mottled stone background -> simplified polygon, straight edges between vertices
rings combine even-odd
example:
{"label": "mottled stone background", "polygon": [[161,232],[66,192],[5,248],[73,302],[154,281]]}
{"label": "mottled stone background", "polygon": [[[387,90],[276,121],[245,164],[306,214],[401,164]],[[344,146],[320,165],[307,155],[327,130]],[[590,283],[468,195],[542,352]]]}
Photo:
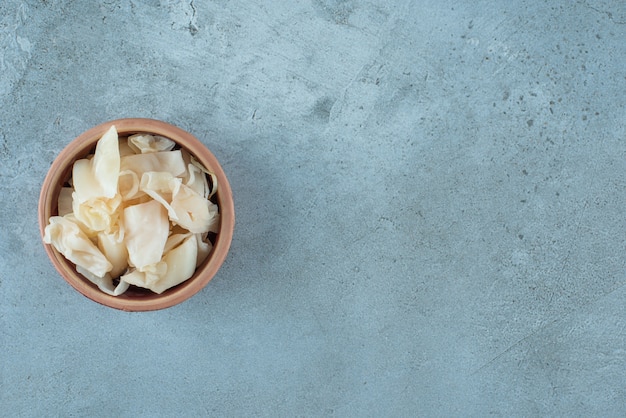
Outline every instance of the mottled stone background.
{"label": "mottled stone background", "polygon": [[[624,416],[626,410],[626,5],[619,0],[555,1],[307,1],[2,0],[0,12],[0,416],[536,416]],[[111,119],[136,116],[163,119],[193,133],[216,154],[231,181],[237,213],[236,232],[228,259],[213,281],[192,299],[168,310],[148,313],[125,313],[102,307],[78,294],[60,278],[43,252],[36,217],[39,187],[53,159],[72,138],[94,125]]]}

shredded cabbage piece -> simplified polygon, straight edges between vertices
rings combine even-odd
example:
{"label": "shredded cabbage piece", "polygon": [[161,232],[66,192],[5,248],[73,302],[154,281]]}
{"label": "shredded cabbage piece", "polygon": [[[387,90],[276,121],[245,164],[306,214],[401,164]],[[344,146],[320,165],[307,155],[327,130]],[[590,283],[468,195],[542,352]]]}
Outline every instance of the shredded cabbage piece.
{"label": "shredded cabbage piece", "polygon": [[128,251],[125,243],[123,239],[123,231],[118,231],[118,233],[106,233],[102,232],[98,234],[98,247],[108,260],[112,263],[112,267],[110,274],[113,277],[118,277],[128,269]]}
{"label": "shredded cabbage piece", "polygon": [[85,159],[79,160],[74,163],[72,176],[75,195],[74,199],[81,203],[91,199],[104,198],[113,198],[117,193],[117,185],[120,169],[120,157],[117,132],[115,126],[112,126],[97,143],[95,153],[92,159]]}
{"label": "shredded cabbage piece", "polygon": [[124,209],[125,242],[129,258],[129,265],[141,269],[148,265],[157,263],[161,259],[165,245],[169,232],[169,224],[166,212],[162,205],[154,200],[149,202],[131,206]]}
{"label": "shredded cabbage piece", "polygon": [[139,189],[139,179],[137,175],[134,171],[128,170],[119,171],[120,173],[118,180],[118,189],[123,201],[126,201],[140,197],[143,193]]}
{"label": "shredded cabbage piece", "polygon": [[213,246],[210,242],[203,239],[202,234],[193,234],[196,240],[197,246],[197,254],[196,267],[200,266],[208,256],[211,251]]}
{"label": "shredded cabbage piece", "polygon": [[207,232],[212,229],[217,218],[218,209],[217,205],[208,200],[203,198],[186,185],[181,184],[179,188],[173,192],[171,206],[176,214],[176,219],[172,221],[194,233],[202,233]]}
{"label": "shredded cabbage piece", "polygon": [[110,199],[106,198],[92,198],[79,204],[79,199],[76,198],[76,191],[73,194],[73,214],[89,231],[96,232],[104,231],[111,232],[115,229],[119,215],[119,210],[122,200],[119,194]]}
{"label": "shredded cabbage piece", "polygon": [[[208,183],[207,186],[208,194],[205,196],[207,199],[212,197],[217,191],[218,187],[217,177],[214,173],[210,172],[194,157],[190,155],[191,162],[194,166],[207,175],[210,176],[211,180],[212,188],[209,189]],[[206,177],[205,180],[206,182]]]}
{"label": "shredded cabbage piece", "polygon": [[136,173],[139,178],[146,172],[153,171],[163,171],[168,172],[175,176],[179,176],[184,174],[186,169],[180,150],[169,151],[130,155],[121,158],[121,171],[130,170]]}
{"label": "shredded cabbage piece", "polygon": [[181,179],[177,178],[166,172],[146,172],[142,177],[140,184],[140,190],[146,193],[160,203],[167,209],[170,220],[174,223],[184,228],[193,233],[203,233],[209,231],[217,215],[217,205],[211,202],[197,193],[190,187],[182,183]]}
{"label": "shredded cabbage piece", "polygon": [[[191,277],[196,269],[197,251],[196,237],[188,233],[183,242],[171,249],[163,256],[162,261],[151,266],[146,266],[143,271],[136,269],[124,275],[119,278],[124,282],[149,289],[159,294],[166,290],[183,282]],[[169,239],[173,239],[179,242],[181,237],[177,236],[173,236]]]}
{"label": "shredded cabbage piece", "polygon": [[128,146],[132,148],[135,153],[141,154],[172,150],[175,146],[175,142],[167,138],[161,136],[146,134],[136,134],[128,137]]}
{"label": "shredded cabbage piece", "polygon": [[107,294],[114,296],[118,296],[124,293],[129,287],[129,283],[120,280],[116,287],[113,283],[113,279],[111,274],[107,273],[103,277],[99,277],[95,275],[88,270],[85,269],[80,266],[76,266],[77,272],[81,274],[93,283],[97,285],[100,290]]}
{"label": "shredded cabbage piece", "polygon": [[[185,150],[181,150],[182,157],[187,167],[187,175],[183,179],[183,183],[189,186],[199,194],[206,198],[211,198],[217,191],[217,178],[214,173],[211,172],[207,169],[193,156]],[[204,176],[200,173],[203,173],[210,177],[211,183],[207,181],[206,176]]]}
{"label": "shredded cabbage piece", "polygon": [[187,178],[184,180],[184,184],[191,188],[194,192],[206,199],[209,197],[210,192],[208,182],[205,175],[203,171],[193,164],[187,164]]}
{"label": "shredded cabbage piece", "polygon": [[67,217],[54,216],[49,219],[49,225],[45,228],[43,241],[52,245],[71,262],[87,270],[96,276],[102,277],[113,268],[112,264],[107,259],[104,255],[83,232],[78,225]]}

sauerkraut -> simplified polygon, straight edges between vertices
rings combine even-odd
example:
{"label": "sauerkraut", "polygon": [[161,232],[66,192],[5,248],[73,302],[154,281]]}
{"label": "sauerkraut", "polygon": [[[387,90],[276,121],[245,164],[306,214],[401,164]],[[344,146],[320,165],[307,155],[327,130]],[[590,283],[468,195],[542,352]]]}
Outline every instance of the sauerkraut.
{"label": "sauerkraut", "polygon": [[217,190],[217,178],[187,152],[176,148],[176,143],[170,139],[145,133],[134,134],[127,138],[119,138],[115,126],[111,126],[98,142],[93,154],[74,163],[70,185],[62,188],[58,201],[58,215],[51,217],[44,231],[44,242],[53,246],[71,262],[75,264],[77,271],[106,293],[115,296],[121,295],[132,285],[160,293],[189,279],[210,253],[212,245],[208,235],[217,233],[219,228],[219,212],[217,204],[210,200]]}

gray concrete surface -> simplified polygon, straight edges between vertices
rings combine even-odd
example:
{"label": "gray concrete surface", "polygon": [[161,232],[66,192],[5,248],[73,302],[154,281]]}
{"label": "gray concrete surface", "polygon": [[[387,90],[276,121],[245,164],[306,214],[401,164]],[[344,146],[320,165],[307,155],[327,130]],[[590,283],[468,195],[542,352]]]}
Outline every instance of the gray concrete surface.
{"label": "gray concrete surface", "polygon": [[[626,400],[626,5],[618,0],[554,1],[254,1],[131,1],[3,0],[0,4],[0,231],[0,416],[356,416],[625,416]],[[58,276],[43,251],[35,218],[40,185],[52,160],[73,137],[104,120],[133,116],[160,118],[194,133],[217,155],[231,181],[237,212],[236,232],[229,258],[215,279],[199,295],[169,310],[147,313],[125,313],[102,307],[79,295]]]}

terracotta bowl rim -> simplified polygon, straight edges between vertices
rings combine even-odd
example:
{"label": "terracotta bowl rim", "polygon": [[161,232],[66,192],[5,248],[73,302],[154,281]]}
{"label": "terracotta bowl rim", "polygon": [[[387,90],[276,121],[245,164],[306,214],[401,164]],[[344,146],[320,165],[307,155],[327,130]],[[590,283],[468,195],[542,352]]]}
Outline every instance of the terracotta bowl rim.
{"label": "terracotta bowl rim", "polygon": [[[234,230],[235,216],[232,192],[227,178],[217,159],[205,145],[194,136],[178,127],[163,121],[147,118],[122,118],[102,123],[82,133],[72,140],[59,154],[52,163],[42,184],[38,206],[38,215],[40,234],[45,250],[56,270],[75,290],[92,300],[106,306],[125,311],[150,311],[168,308],[189,299],[207,285],[215,275],[225,260],[231,245]],[[217,236],[211,253],[190,279],[160,294],[148,293],[143,297],[112,296],[100,291],[97,287],[75,271],[75,266],[49,244],[43,243],[44,230],[49,218],[56,210],[56,203],[60,189],[69,176],[73,164],[76,159],[82,158],[93,149],[96,143],[111,125],[115,125],[120,136],[141,132],[164,136],[173,140],[192,154],[206,167],[217,176],[218,190],[216,194],[220,215],[220,231]]]}

